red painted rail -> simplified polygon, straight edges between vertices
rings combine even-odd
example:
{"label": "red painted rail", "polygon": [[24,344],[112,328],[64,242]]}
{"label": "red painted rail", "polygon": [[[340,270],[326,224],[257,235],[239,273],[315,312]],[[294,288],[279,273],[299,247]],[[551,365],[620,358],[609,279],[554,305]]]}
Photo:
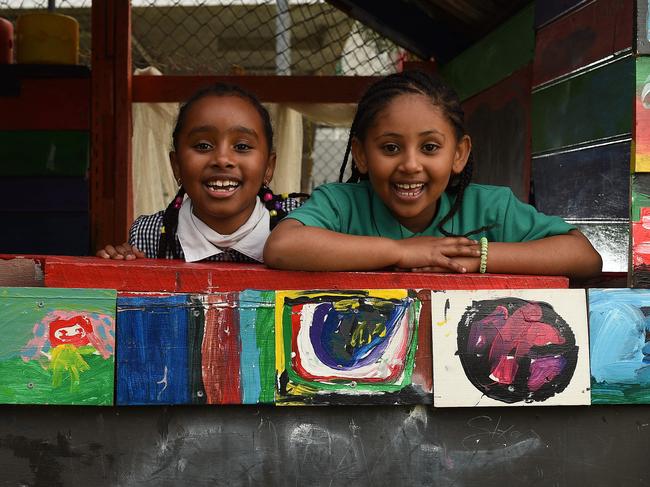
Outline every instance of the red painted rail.
{"label": "red painted rail", "polygon": [[258,264],[228,263],[187,263],[179,261],[144,259],[125,262],[106,260],[93,257],[75,257],[49,256],[44,258],[45,283],[46,287],[109,288],[121,291],[180,292],[213,292],[240,291],[246,289],[352,289],[381,288],[450,290],[457,289],[512,289],[535,288],[568,288],[568,279],[564,277],[486,274],[442,274],[386,272],[305,272],[272,270]]}

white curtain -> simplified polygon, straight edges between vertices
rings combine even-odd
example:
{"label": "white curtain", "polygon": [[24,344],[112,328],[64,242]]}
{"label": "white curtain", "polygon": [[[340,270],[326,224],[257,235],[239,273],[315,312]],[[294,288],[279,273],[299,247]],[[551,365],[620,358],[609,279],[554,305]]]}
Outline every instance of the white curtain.
{"label": "white curtain", "polygon": [[313,122],[319,124],[334,127],[349,127],[352,122],[357,104],[293,104],[267,105],[274,121],[275,144],[277,156],[277,163],[274,177],[270,187],[276,193],[300,192],[301,173],[303,154],[303,116]]}
{"label": "white curtain", "polygon": [[[133,199],[134,211],[134,217],[144,214],[151,214],[165,208],[169,203],[178,189],[174,178],[169,159],[169,152],[172,146],[171,136],[178,111],[178,103],[133,103],[132,111],[133,123],[132,152]],[[145,69],[135,71],[135,75],[161,75],[160,70],[150,67]]]}

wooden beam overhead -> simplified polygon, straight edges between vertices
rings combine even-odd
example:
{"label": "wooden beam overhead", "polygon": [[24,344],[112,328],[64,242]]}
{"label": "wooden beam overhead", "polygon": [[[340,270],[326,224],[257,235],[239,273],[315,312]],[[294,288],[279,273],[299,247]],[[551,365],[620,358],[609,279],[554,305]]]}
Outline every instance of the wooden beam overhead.
{"label": "wooden beam overhead", "polygon": [[366,88],[382,77],[344,76],[135,76],[133,80],[133,102],[181,102],[186,100],[198,89],[217,82],[234,84],[255,93],[262,102],[288,103],[357,103]]}

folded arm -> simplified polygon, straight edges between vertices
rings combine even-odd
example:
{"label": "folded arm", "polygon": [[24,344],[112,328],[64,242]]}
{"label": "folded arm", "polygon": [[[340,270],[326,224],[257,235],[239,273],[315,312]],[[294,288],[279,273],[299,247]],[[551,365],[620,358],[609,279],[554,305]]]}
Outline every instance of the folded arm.
{"label": "folded arm", "polygon": [[464,265],[456,259],[460,257],[472,258],[480,255],[480,249],[477,242],[463,237],[417,237],[401,240],[395,240],[383,237],[348,235],[316,227],[306,226],[294,219],[288,219],[281,222],[271,234],[265,246],[264,261],[270,267],[284,269],[322,271],[354,271],[375,270],[390,267],[396,267],[406,269],[429,266],[448,272],[466,272]]}
{"label": "folded arm", "polygon": [[[487,263],[487,273],[516,274],[547,275],[561,275],[579,279],[585,279],[597,276],[602,271],[602,258],[582,233],[577,230],[573,230],[566,234],[548,237],[533,241],[512,243],[490,242]],[[475,259],[466,260],[460,259],[461,263],[471,272],[478,272],[480,261]]]}

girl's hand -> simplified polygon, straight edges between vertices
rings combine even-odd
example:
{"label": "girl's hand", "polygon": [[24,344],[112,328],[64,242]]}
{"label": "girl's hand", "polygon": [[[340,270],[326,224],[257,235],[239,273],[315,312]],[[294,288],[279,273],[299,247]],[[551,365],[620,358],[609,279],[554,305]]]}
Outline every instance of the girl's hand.
{"label": "girl's hand", "polygon": [[146,255],[136,247],[125,242],[125,243],[116,246],[108,245],[96,253],[96,256],[104,259],[125,260],[133,260],[139,258],[146,258]]}
{"label": "girl's hand", "polygon": [[401,254],[397,266],[401,269],[407,269],[413,272],[456,272],[461,273],[477,271],[480,260],[480,246],[479,242],[463,237],[414,237],[398,241]]}

